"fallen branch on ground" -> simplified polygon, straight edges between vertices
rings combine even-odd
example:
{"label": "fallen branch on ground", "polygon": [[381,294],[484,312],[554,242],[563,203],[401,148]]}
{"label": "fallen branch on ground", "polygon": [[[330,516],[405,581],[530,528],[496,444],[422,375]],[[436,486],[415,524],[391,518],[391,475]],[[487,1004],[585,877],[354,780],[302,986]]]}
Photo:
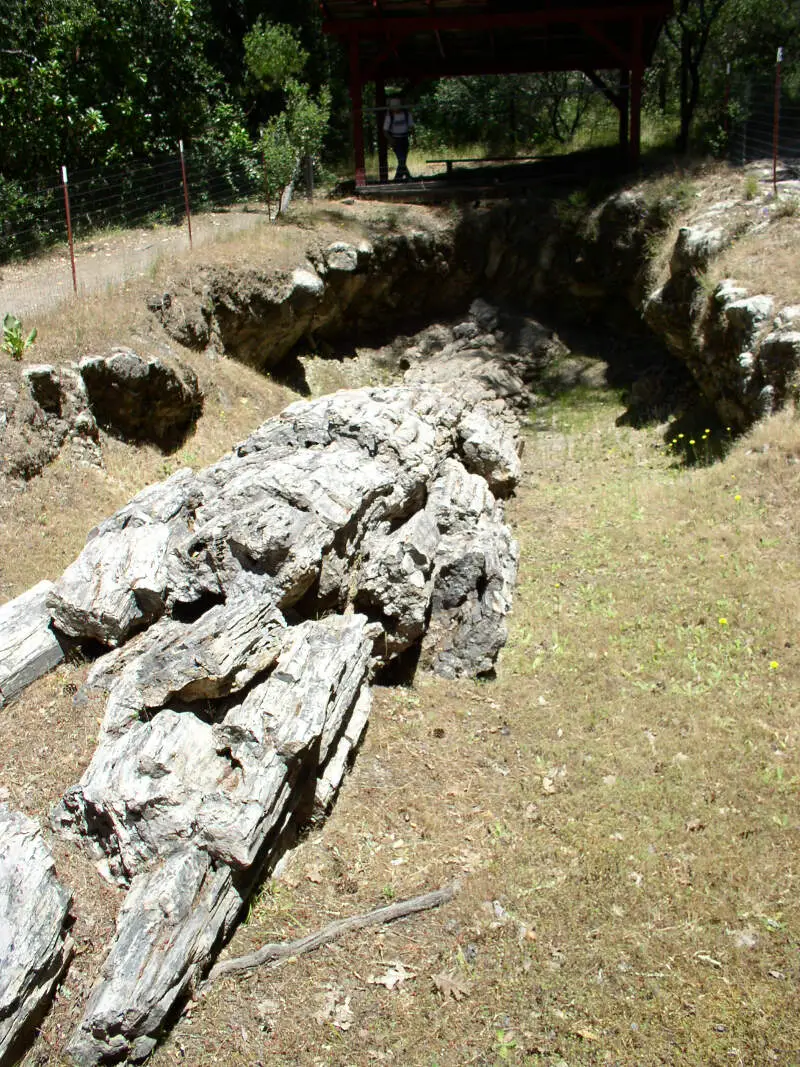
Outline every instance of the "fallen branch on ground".
{"label": "fallen branch on ground", "polygon": [[268,963],[277,966],[283,961],[306,953],[337,940],[350,931],[387,923],[403,917],[437,907],[451,900],[460,889],[459,883],[455,882],[449,886],[403,901],[398,902],[331,923],[322,929],[295,941],[267,944],[253,953],[219,962],[212,969],[199,991],[203,992],[217,979],[229,974],[250,970]]}

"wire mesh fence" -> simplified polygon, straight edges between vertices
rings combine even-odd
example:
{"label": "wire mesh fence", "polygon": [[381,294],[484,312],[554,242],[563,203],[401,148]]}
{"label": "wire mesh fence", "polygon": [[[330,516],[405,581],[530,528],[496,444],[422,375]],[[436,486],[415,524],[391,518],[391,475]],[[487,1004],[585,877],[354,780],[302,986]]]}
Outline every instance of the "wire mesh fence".
{"label": "wire mesh fence", "polygon": [[[3,220],[0,236],[0,319],[8,311],[18,316],[46,310],[75,293],[82,294],[118,284],[146,272],[167,253],[181,252],[190,246],[190,225],[195,244],[204,244],[272,220],[277,205],[264,203],[263,171],[255,158],[217,164],[193,152],[185,156],[186,185],[179,150],[172,155],[143,161],[116,169],[63,171],[50,181],[0,182],[0,208]],[[36,269],[31,268],[30,257],[36,257]]]}
{"label": "wire mesh fence", "polygon": [[[175,154],[131,163],[123,167],[69,172],[67,178],[73,229],[77,239],[108,226],[133,226],[155,221],[175,222],[184,215],[184,193],[180,154],[176,147]],[[11,182],[0,180],[0,207],[4,221],[0,244],[0,262],[6,262],[15,256],[35,253],[62,241],[66,235],[63,170],[50,180],[40,179],[29,182]],[[225,205],[260,195],[263,179],[257,160],[251,158],[214,164],[197,152],[185,156],[193,208],[201,208]]]}
{"label": "wire mesh fence", "polygon": [[800,59],[786,54],[781,48],[773,71],[747,72],[731,72],[728,93],[727,115],[729,126],[728,155],[730,162],[741,165],[758,160],[773,160],[777,173],[778,167],[800,177]]}

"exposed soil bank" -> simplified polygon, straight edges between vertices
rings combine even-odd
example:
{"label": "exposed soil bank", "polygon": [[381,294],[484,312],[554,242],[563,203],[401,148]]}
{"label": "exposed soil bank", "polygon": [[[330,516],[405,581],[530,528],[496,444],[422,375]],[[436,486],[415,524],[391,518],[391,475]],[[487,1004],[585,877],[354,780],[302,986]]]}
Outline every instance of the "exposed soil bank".
{"label": "exposed soil bank", "polygon": [[296,348],[318,349],[344,342],[352,344],[461,311],[475,295],[528,310],[551,322],[590,323],[668,351],[685,363],[703,398],[727,424],[741,430],[791,396],[800,355],[800,333],[794,331],[795,308],[779,309],[770,297],[753,297],[730,279],[709,287],[708,267],[737,237],[758,225],[761,216],[743,204],[714,204],[681,227],[686,210],[680,196],[636,190],[617,193],[594,207],[581,200],[531,200],[473,206],[435,226],[421,226],[418,219],[400,233],[396,208],[389,216],[387,228],[355,243],[337,242],[310,256],[292,272],[276,272],[252,263],[240,268],[202,267],[150,303],[169,334],[183,345],[225,353],[262,370],[273,369]]}

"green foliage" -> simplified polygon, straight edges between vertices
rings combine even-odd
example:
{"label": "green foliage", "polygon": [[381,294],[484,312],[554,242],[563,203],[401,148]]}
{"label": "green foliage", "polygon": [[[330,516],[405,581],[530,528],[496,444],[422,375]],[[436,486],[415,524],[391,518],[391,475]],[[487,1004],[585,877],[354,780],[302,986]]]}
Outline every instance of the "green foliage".
{"label": "green foliage", "polygon": [[268,202],[275,200],[279,203],[285,189],[291,184],[297,169],[297,157],[290,138],[286,111],[270,119],[262,131],[261,140],[261,148],[264,171],[265,194]]}
{"label": "green foliage", "polygon": [[285,190],[295,178],[301,159],[306,156],[316,157],[320,151],[327,126],[330,109],[330,92],[324,87],[315,99],[307,86],[292,80],[287,87],[287,102],[285,110],[270,119],[262,131],[261,148],[267,201],[280,200]]}
{"label": "green foliage", "polygon": [[201,11],[187,0],[51,0],[7,0],[0,10],[0,29],[6,50],[0,76],[0,121],[7,143],[25,145],[25,152],[8,152],[4,161],[4,175],[25,179],[34,174],[55,172],[63,162],[72,168],[101,167],[162,151],[193,130],[201,128],[215,97],[221,92],[216,74],[204,56],[208,30]]}
{"label": "green foliage", "polygon": [[581,123],[592,119],[600,104],[585,75],[577,72],[555,72],[542,74],[453,78],[435,83],[420,96],[416,111],[419,122],[418,140],[428,147],[485,142],[489,154],[511,154],[534,147],[566,144],[572,139]]}
{"label": "green foliage", "polygon": [[295,178],[302,158],[319,156],[329,119],[331,107],[331,91],[324,85],[315,97],[307,85],[298,80],[308,60],[308,53],[301,45],[296,31],[289,25],[266,22],[260,19],[244,39],[245,60],[251,78],[264,89],[283,91],[284,109],[272,116],[262,128],[260,142],[265,194],[268,202],[277,201],[279,210],[283,193]]}
{"label": "green foliage", "polygon": [[[220,102],[213,108],[205,129],[192,145],[192,180],[193,194],[199,203],[235,200],[259,181],[260,169],[257,148],[247,130],[240,109],[232,104]],[[213,197],[206,191],[207,185],[203,180],[206,176],[213,178],[214,190]]]}
{"label": "green foliage", "polygon": [[322,88],[315,99],[306,86],[292,80],[287,87],[287,129],[290,142],[299,156],[317,156],[321,149],[330,113],[331,95],[327,87]]}
{"label": "green foliage", "polygon": [[25,351],[35,343],[37,336],[37,331],[35,327],[25,338],[21,321],[8,312],[3,318],[3,333],[2,350],[14,360],[19,361],[23,358]]}
{"label": "green foliage", "polygon": [[244,38],[245,62],[250,75],[257,84],[266,89],[281,89],[303,72],[308,58],[308,53],[300,44],[297,33],[293,28],[284,24],[267,22],[260,17],[253,28]]}

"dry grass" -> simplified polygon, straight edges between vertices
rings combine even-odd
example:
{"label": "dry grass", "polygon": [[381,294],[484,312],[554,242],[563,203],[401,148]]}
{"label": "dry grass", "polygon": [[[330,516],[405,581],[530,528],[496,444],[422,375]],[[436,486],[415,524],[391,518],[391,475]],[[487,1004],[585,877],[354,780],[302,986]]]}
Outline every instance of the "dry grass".
{"label": "dry grass", "polygon": [[719,225],[724,225],[729,232],[741,233],[724,253],[711,262],[707,282],[710,290],[723,278],[732,277],[751,294],[768,293],[774,296],[777,308],[797,303],[797,248],[800,241],[800,215],[796,181],[774,201],[770,185],[762,179],[763,166],[755,165],[744,170],[717,163],[676,171],[647,182],[641,187],[650,202],[671,198],[681,204],[681,209],[659,245],[649,267],[654,286],[666,281],[672,251],[680,228],[702,219],[704,226],[714,222],[714,217],[707,214],[713,204],[728,205],[719,214]]}
{"label": "dry grass", "polygon": [[761,208],[765,213],[765,219],[769,218],[769,232],[765,239],[764,232],[744,235],[713,264],[714,278],[720,280],[726,277],[732,277],[750,293],[767,293],[773,296],[778,307],[796,304],[800,296],[798,289],[798,247],[800,243],[800,213],[788,216],[770,216],[770,208]]}

